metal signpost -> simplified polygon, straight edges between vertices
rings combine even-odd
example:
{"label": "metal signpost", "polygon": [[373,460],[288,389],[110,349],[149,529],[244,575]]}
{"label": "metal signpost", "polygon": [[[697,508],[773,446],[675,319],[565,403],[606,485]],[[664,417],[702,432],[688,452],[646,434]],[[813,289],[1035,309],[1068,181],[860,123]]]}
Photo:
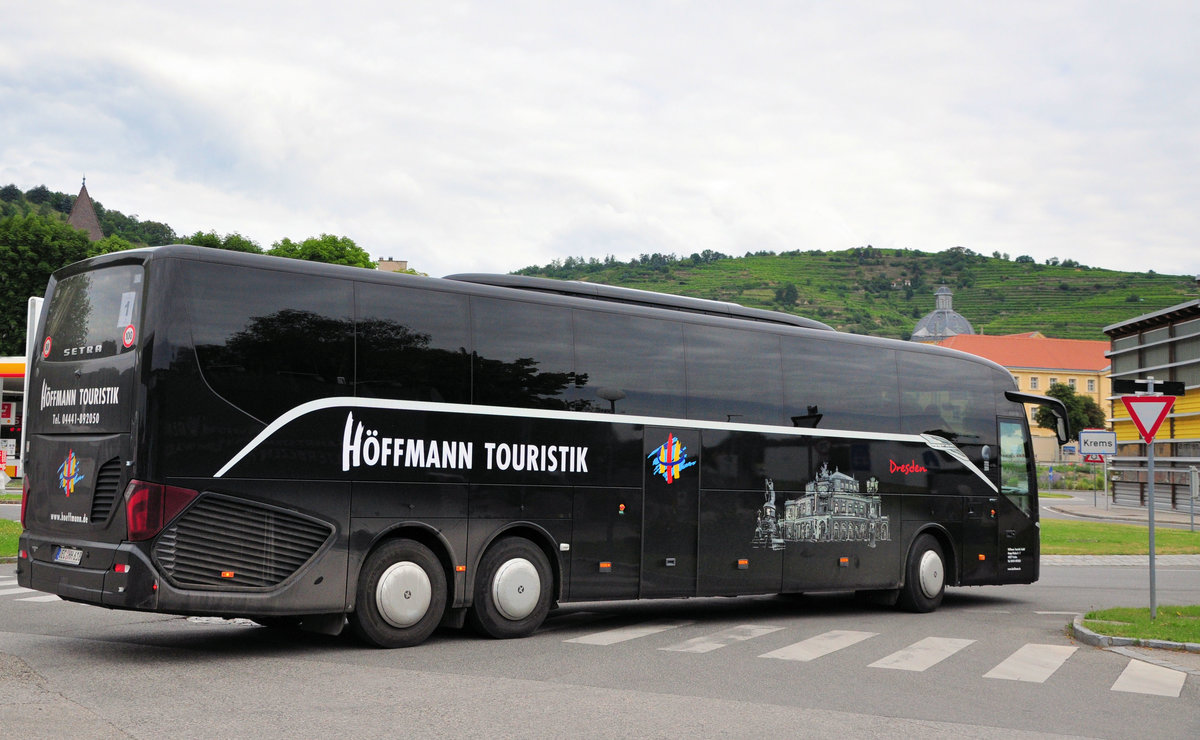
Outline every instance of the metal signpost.
{"label": "metal signpost", "polygon": [[1190,531],[1195,531],[1195,504],[1198,497],[1200,497],[1200,470],[1195,466],[1189,466],[1190,480]]}
{"label": "metal signpost", "polygon": [[[1117,440],[1115,432],[1102,429],[1084,429],[1079,431],[1079,450],[1085,462],[1092,463],[1103,463],[1105,467],[1103,472],[1104,484],[1104,493],[1107,507],[1109,502],[1108,487],[1108,473],[1107,464],[1108,456],[1117,455]],[[1093,505],[1096,506],[1096,494],[1094,490]]]}
{"label": "metal signpost", "polygon": [[1155,380],[1151,376],[1145,383],[1147,395],[1125,396],[1121,398],[1141,436],[1147,445],[1147,473],[1148,481],[1147,496],[1149,539],[1149,568],[1150,612],[1151,620],[1156,619],[1157,613],[1155,571],[1155,497],[1154,438],[1160,426],[1172,409],[1175,396],[1154,395]]}

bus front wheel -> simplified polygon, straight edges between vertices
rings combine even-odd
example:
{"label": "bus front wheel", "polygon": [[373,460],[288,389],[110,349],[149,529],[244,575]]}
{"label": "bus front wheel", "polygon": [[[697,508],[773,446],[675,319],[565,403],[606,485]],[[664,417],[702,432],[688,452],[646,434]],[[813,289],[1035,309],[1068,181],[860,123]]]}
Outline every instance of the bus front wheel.
{"label": "bus front wheel", "polygon": [[551,606],[553,585],[549,562],[544,552],[530,541],[520,538],[508,538],[494,545],[486,552],[480,564],[475,585],[474,601],[470,615],[471,623],[477,630],[490,637],[501,639],[521,637],[531,634],[544,620]]}
{"label": "bus front wheel", "polygon": [[905,583],[900,592],[898,602],[901,607],[907,610],[920,613],[931,612],[939,606],[944,596],[946,571],[942,550],[936,539],[928,534],[921,534],[914,542],[910,550],[907,563]]}
{"label": "bus front wheel", "polygon": [[360,572],[353,623],[356,632],[368,643],[385,648],[407,647],[422,643],[439,624],[445,610],[447,587],[444,571],[436,556],[425,546],[415,541],[401,539],[387,542],[370,554]]}

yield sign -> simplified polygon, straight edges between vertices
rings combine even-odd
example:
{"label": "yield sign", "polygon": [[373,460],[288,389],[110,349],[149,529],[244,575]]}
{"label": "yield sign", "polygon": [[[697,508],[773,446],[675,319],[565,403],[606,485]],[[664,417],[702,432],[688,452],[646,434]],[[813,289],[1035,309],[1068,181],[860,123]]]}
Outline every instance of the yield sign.
{"label": "yield sign", "polygon": [[1174,401],[1174,396],[1123,396],[1122,400],[1139,432],[1148,445],[1152,443],[1158,429],[1172,409]]}

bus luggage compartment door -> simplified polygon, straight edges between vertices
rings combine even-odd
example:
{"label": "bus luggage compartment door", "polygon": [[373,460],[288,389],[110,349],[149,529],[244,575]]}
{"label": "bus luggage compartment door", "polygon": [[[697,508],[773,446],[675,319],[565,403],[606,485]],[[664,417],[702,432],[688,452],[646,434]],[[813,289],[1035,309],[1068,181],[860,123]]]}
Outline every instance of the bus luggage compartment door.
{"label": "bus luggage compartment door", "polygon": [[[698,459],[701,439],[698,430],[672,430],[651,428],[646,431],[643,453],[648,464],[645,474],[645,516],[641,576],[641,598],[695,596],[697,585],[697,538],[700,468],[694,464],[686,468],[679,468]],[[676,467],[668,472],[667,465]]]}

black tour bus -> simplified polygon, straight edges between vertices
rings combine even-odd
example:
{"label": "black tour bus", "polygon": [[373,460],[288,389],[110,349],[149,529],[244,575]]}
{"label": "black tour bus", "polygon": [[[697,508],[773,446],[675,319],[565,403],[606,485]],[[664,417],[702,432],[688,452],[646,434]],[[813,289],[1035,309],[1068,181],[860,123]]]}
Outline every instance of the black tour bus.
{"label": "black tour bus", "polygon": [[946,585],[1029,583],[1038,579],[1039,531],[1036,479],[1023,403],[1057,403],[1018,393],[1010,373],[989,361],[936,347],[840,333],[817,321],[724,303],[596,285],[509,276],[463,275],[434,279],[178,245],[104,255],[60,269],[49,282],[30,370],[27,461],[17,568],[19,585],[100,606],[188,615],[221,615],[336,634],[348,622],[367,642],[389,647],[419,644],[439,625],[471,624],[493,638],[529,635],[557,602],[852,590],[870,592],[919,612],[937,608]]}

